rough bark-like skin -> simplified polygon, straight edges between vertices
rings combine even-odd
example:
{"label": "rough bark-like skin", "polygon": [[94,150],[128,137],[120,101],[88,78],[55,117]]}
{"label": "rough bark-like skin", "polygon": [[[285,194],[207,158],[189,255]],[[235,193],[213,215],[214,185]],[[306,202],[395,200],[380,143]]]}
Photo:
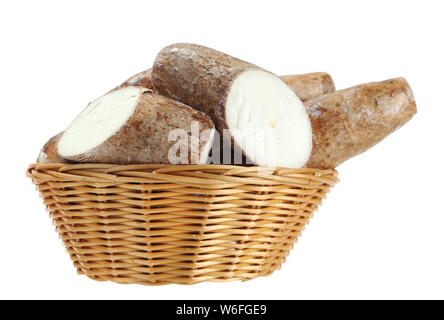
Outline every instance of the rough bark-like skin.
{"label": "rough bark-like skin", "polygon": [[211,117],[215,123],[217,129],[222,134],[224,129],[228,129],[225,116],[225,104],[232,82],[243,72],[250,69],[262,69],[252,64],[230,56],[210,48],[194,44],[173,44],[161,50],[158,54],[153,65],[152,78],[155,91],[161,94],[184,103],[194,108],[202,111]]}
{"label": "rough bark-like skin", "polygon": [[335,85],[333,80],[329,74],[324,72],[317,72],[313,73],[294,75],[288,75],[280,76],[280,78],[286,82],[295,92],[298,97],[303,101],[305,101],[319,96],[325,94],[330,93],[335,91]]}
{"label": "rough bark-like skin", "polygon": [[[133,114],[117,133],[110,137],[100,145],[83,154],[78,155],[68,158],[79,162],[109,163],[118,164],[165,164],[169,163],[168,154],[169,150],[177,141],[168,142],[169,132],[174,129],[181,129],[185,130],[190,138],[191,124],[192,121],[198,121],[200,132],[207,129],[214,129],[214,125],[210,118],[201,112],[181,103],[160,95],[154,94],[147,90],[141,88],[142,92],[139,98],[138,104]],[[200,137],[198,153],[205,158],[208,156],[202,153],[207,144],[212,144],[212,136],[208,134]],[[191,153],[191,147],[188,151],[188,162],[192,163],[193,156],[197,156]]]}
{"label": "rough bark-like skin", "polygon": [[[312,73],[280,76],[280,78],[290,86],[301,100],[305,101],[324,94],[334,92],[335,90],[335,85],[333,80],[329,74],[324,72],[316,72]],[[117,89],[130,86],[137,86],[152,90],[154,89],[152,81],[152,67],[131,77],[116,88]]]}
{"label": "rough bark-like skin", "polygon": [[152,90],[153,86],[151,77],[152,69],[150,68],[135,75],[131,77],[124,82],[118,87],[116,88],[121,88],[131,86],[137,86],[148,89]]}
{"label": "rough bark-like skin", "polygon": [[54,136],[48,140],[41,150],[39,154],[36,162],[39,163],[73,163],[73,162],[63,158],[57,154],[57,146],[61,136],[62,136],[63,132],[62,132]]}
{"label": "rough bark-like skin", "polygon": [[310,117],[313,134],[313,149],[312,154],[305,167],[313,168],[335,168],[346,160],[359,154],[370,148],[411,119],[416,112],[416,105],[412,91],[410,87],[404,78],[397,78],[384,81],[360,85],[321,96],[305,102],[306,109]]}

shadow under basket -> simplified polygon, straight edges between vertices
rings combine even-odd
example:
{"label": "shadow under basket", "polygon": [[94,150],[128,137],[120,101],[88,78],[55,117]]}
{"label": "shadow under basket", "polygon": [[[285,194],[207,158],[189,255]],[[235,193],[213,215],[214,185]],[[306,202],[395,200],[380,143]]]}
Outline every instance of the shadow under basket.
{"label": "shadow under basket", "polygon": [[128,284],[133,283],[146,285],[181,284],[192,284],[204,281],[248,280],[261,276],[269,275],[280,267],[306,224],[329,190],[338,180],[336,170],[270,168],[223,165],[119,165],[97,164],[31,164],[27,171],[40,193],[62,240],[79,274],[84,274],[95,280]]}

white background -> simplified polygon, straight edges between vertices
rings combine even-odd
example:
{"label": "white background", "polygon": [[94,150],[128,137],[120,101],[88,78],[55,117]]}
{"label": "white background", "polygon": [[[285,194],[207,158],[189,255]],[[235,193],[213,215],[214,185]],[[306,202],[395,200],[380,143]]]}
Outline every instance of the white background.
{"label": "white background", "polygon": [[[400,298],[444,298],[444,249],[443,168],[444,66],[442,1],[250,1],[163,1],[79,1],[68,3],[64,1],[3,1],[0,5],[1,150],[0,199],[0,298],[62,298],[219,299]],[[150,67],[156,54],[162,47],[175,42],[192,42],[202,44],[250,61],[278,74],[326,71],[332,75],[338,89],[361,83],[403,76],[409,81],[417,98],[418,113],[409,123],[366,153],[338,167],[341,181],[332,191],[303,234],[280,271],[270,276],[243,283],[206,283],[190,286],[149,287],[97,282],[77,275],[30,180],[25,177],[25,168],[35,160],[40,148],[47,139],[65,128],[87,103],[101,95],[133,74]]]}

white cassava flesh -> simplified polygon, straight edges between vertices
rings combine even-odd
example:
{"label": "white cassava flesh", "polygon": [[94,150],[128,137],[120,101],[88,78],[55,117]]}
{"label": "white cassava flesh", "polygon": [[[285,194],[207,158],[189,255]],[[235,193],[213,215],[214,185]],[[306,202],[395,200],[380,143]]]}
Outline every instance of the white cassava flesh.
{"label": "white cassava flesh", "polygon": [[310,120],[304,106],[293,90],[277,76],[252,64],[200,45],[183,43],[170,45],[159,52],[153,65],[152,80],[155,91],[204,112],[212,118],[220,135],[231,136],[235,145],[252,164],[267,166],[279,166],[293,168],[303,167],[310,156],[312,145],[312,136]]}
{"label": "white cassava flesh", "polygon": [[302,103],[288,86],[275,75],[261,70],[248,70],[238,76],[233,82],[227,97],[225,109],[227,125],[235,142],[250,160],[255,164],[267,166],[278,166],[294,168],[302,167],[309,158],[312,146],[311,126],[308,116]]}
{"label": "white cassava flesh", "polygon": [[138,103],[139,97],[140,89],[136,87],[126,87],[126,88],[114,91],[107,94],[90,103],[76,118],[62,136],[59,142],[58,149],[59,154],[63,157],[71,157],[85,152],[101,144],[108,138],[117,132],[125,123],[133,113]]}
{"label": "white cassava flesh", "polygon": [[[214,125],[210,118],[201,112],[179,102],[160,95],[154,94],[149,90],[139,87],[132,86],[112,91],[89,104],[77,117],[65,131],[58,144],[58,152],[60,156],[73,161],[124,164],[136,164],[140,163],[153,164],[176,163],[176,153],[171,153],[174,147],[181,146],[180,153],[180,163],[188,163],[201,164],[207,161],[214,135]],[[170,137],[173,132],[185,138],[178,142]]]}

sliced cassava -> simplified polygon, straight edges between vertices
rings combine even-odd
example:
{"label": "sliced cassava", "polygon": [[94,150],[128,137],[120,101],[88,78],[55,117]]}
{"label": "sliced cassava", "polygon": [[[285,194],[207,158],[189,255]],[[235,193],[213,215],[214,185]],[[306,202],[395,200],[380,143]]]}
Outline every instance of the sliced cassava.
{"label": "sliced cassava", "polygon": [[47,141],[41,150],[39,154],[37,159],[37,163],[72,163],[72,161],[67,160],[58,155],[57,149],[57,145],[63,133],[64,132],[62,132],[54,136]]}
{"label": "sliced cassava", "polygon": [[152,69],[150,68],[135,75],[131,77],[122,83],[118,88],[121,88],[131,86],[136,86],[152,90],[153,88],[152,80],[151,79],[151,75]]}
{"label": "sliced cassava", "polygon": [[[180,152],[185,148],[186,163],[206,163],[211,146],[215,129],[211,119],[201,112],[174,100],[153,93],[149,90],[138,87],[131,86],[112,91],[92,102],[82,111],[66,130],[60,139],[58,146],[58,154],[65,158],[80,162],[88,162],[126,164],[137,164],[141,163],[154,164],[174,163],[171,158],[175,159],[176,154],[171,154],[179,142]],[[172,139],[172,132],[177,136],[185,136],[185,140]],[[197,124],[198,134],[188,136]]]}
{"label": "sliced cassava", "polygon": [[324,72],[315,72],[317,73],[312,73],[293,75],[288,75],[280,76],[280,78],[286,82],[295,92],[300,99],[304,101],[311,99],[324,94],[330,93],[335,91],[335,85],[333,80],[329,74]]}
{"label": "sliced cassava", "polygon": [[406,80],[401,77],[380,82],[376,82],[360,85],[321,96],[305,102],[306,109],[310,117],[313,133],[313,153],[305,166],[313,168],[334,168],[348,159],[365,151],[373,146],[410,120],[416,112],[416,105],[412,91]]}
{"label": "sliced cassava", "polygon": [[182,102],[206,113],[214,120],[217,129],[221,135],[228,134],[234,143],[251,162],[258,165],[298,168],[304,166],[310,155],[312,144],[310,121],[301,101],[290,87],[277,76],[254,65],[209,48],[193,44],[175,44],[162,49],[157,56],[153,66],[152,77],[153,85],[156,92]]}

